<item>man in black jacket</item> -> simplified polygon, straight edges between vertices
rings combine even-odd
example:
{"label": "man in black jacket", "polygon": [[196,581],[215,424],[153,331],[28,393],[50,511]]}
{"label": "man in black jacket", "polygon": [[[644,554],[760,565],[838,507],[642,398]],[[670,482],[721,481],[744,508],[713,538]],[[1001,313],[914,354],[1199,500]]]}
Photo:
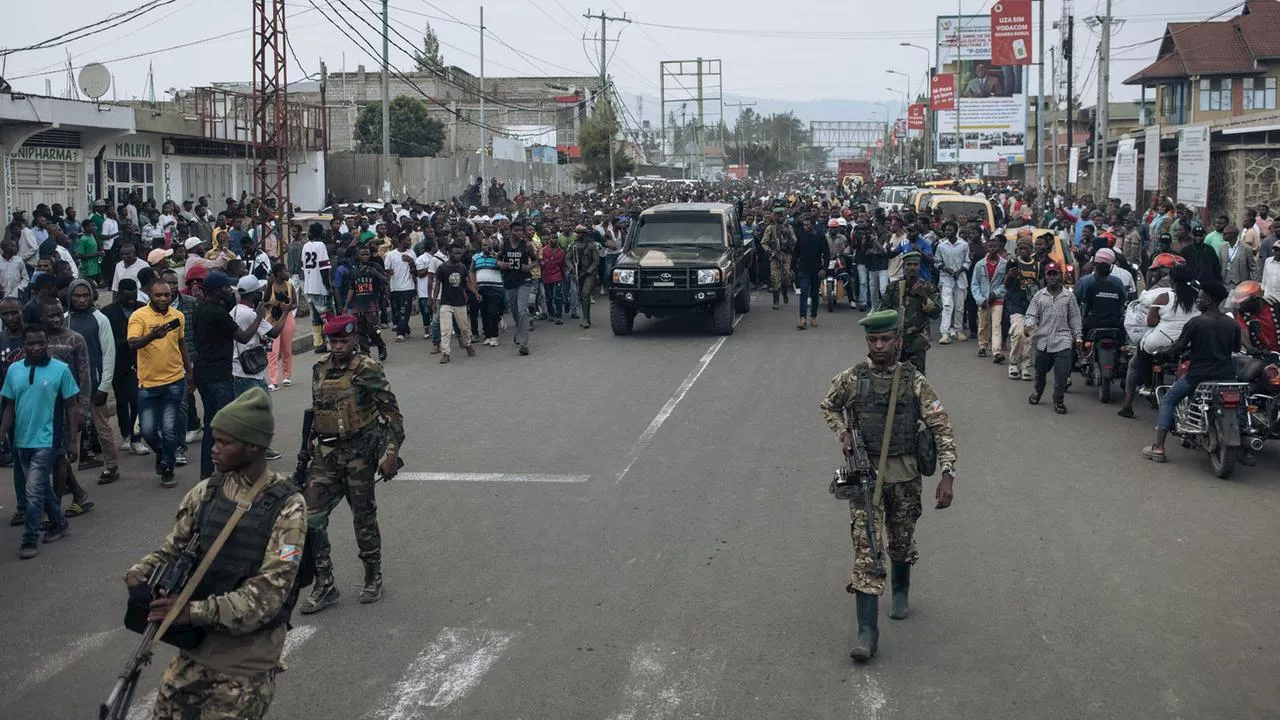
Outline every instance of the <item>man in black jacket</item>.
{"label": "man in black jacket", "polygon": [[818,312],[820,279],[824,276],[830,259],[830,250],[824,234],[817,221],[809,215],[801,222],[796,224],[796,243],[792,258],[792,271],[800,291],[798,330],[806,329],[806,300],[808,301],[809,313],[807,320],[809,326],[816,327],[816,317]]}

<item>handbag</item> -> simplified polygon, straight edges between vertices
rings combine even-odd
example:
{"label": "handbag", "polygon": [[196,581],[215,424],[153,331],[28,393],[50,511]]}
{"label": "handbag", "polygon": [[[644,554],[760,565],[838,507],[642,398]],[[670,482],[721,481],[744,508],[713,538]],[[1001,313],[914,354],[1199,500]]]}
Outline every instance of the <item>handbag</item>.
{"label": "handbag", "polygon": [[267,349],[264,345],[260,344],[241,351],[239,358],[242,371],[247,376],[257,375],[265,370],[268,364],[268,353]]}

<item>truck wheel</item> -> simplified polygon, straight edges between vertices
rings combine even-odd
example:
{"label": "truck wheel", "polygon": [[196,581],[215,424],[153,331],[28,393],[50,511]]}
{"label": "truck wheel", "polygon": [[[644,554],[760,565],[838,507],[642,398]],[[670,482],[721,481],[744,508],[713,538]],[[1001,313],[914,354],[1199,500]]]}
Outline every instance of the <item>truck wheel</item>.
{"label": "truck wheel", "polygon": [[733,332],[734,311],[732,302],[727,298],[717,303],[713,310],[713,332],[718,335],[731,335]]}
{"label": "truck wheel", "polygon": [[633,330],[636,311],[619,303],[612,303],[610,310],[611,329],[614,335],[623,336],[632,334]]}
{"label": "truck wheel", "polygon": [[751,302],[751,291],[748,283],[742,289],[734,298],[734,311],[739,314],[746,314],[750,312]]}

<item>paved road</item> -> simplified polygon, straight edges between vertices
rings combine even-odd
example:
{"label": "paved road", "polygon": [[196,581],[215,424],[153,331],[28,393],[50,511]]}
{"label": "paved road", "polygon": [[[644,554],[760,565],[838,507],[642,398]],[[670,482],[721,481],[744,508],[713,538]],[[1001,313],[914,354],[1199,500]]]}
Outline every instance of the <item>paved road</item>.
{"label": "paved road", "polygon": [[[296,618],[272,717],[647,720],[697,718],[1274,718],[1280,703],[1274,600],[1280,593],[1275,449],[1266,450],[1262,469],[1241,468],[1230,482],[1214,480],[1202,459],[1175,447],[1166,466],[1139,457],[1152,417],[1127,422],[1079,391],[1068,396],[1069,416],[1025,403],[1028,386],[976,356],[973,341],[931,351],[932,376],[957,427],[961,460],[954,508],[922,517],[911,620],[899,623],[882,616],[881,655],[868,668],[853,668],[846,654],[855,633],[852,598],[842,591],[849,561],[847,511],[824,491],[838,448],[815,411],[830,378],[863,354],[853,312],[821,317],[822,328],[797,332],[791,312],[772,312],[757,298],[756,308],[724,342],[681,320],[637,321],[638,336],[614,339],[606,328],[538,327],[528,359],[508,344],[440,368],[421,340],[391,347],[390,377],[408,416],[407,478],[379,488],[387,583],[384,601],[368,607],[353,602],[360,576],[347,510],[338,510],[332,528],[343,603],[319,615]],[[180,496],[146,476],[147,459],[129,459],[124,483],[93,492],[99,509],[75,524],[75,535],[28,562],[0,553],[1,717],[89,718],[136,640],[120,628],[123,570],[164,534]],[[283,470],[289,470],[306,383],[276,394]],[[160,671],[153,668],[142,690],[153,689]],[[7,482],[0,503],[13,507]]]}

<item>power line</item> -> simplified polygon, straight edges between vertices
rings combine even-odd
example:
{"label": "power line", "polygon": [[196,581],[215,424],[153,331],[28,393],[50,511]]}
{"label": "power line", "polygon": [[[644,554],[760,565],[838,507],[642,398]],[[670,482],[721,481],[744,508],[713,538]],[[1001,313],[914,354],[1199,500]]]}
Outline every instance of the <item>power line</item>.
{"label": "power line", "polygon": [[[1198,22],[1190,24],[1185,27],[1169,33],[1170,38],[1195,27],[1208,23],[1227,13],[1232,12],[1245,6],[1247,3],[1242,1]],[[1144,46],[1156,42],[1161,42],[1164,38],[1164,34],[1162,36],[1144,41],[1127,45],[1118,46],[1112,48],[1112,52]]]}
{"label": "power line", "polygon": [[135,19],[166,5],[171,4],[177,0],[150,0],[141,6],[119,13],[114,13],[105,18],[90,24],[82,26],[28,46],[23,47],[0,50],[0,57],[5,57],[13,53],[53,48],[108,31],[114,27],[113,23],[118,23]]}

